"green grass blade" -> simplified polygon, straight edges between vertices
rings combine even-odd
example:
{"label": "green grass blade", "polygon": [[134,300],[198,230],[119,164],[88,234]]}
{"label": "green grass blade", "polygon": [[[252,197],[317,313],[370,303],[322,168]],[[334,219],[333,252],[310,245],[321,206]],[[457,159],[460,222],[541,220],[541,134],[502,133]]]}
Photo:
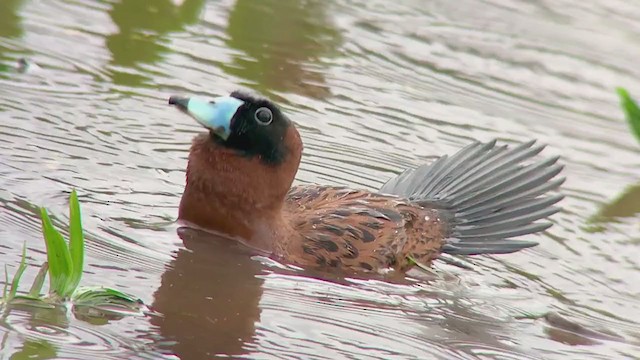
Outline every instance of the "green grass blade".
{"label": "green grass blade", "polygon": [[67,245],[62,236],[53,226],[46,209],[41,208],[41,214],[43,229],[43,233],[47,250],[47,255],[49,267],[50,285],[50,291],[63,298],[69,296],[67,288],[72,270],[72,266],[71,257]]}
{"label": "green grass blade", "polygon": [[49,268],[48,263],[49,262],[44,262],[35,278],[33,283],[29,291],[28,296],[31,297],[39,297],[41,292],[42,287],[44,283],[45,278]]}
{"label": "green grass blade", "polygon": [[19,286],[20,280],[23,274],[26,269],[26,241],[23,245],[23,248],[21,260],[20,264],[11,284],[10,292],[9,295],[9,299],[13,299],[15,296],[17,292]]}
{"label": "green grass blade", "polygon": [[83,273],[84,249],[84,242],[80,207],[77,195],[76,190],[72,190],[69,202],[70,222],[70,232],[69,251],[73,265],[71,277],[69,284],[68,293],[73,293],[79,284]]}
{"label": "green grass blade", "polygon": [[638,140],[640,142],[640,109],[635,101],[630,96],[626,89],[622,88],[617,88],[617,91],[620,98],[621,104],[632,131]]}
{"label": "green grass blade", "polygon": [[432,273],[433,270],[427,266],[417,261],[412,255],[408,255],[407,258],[409,260],[419,268],[424,271],[429,272],[427,273]]}

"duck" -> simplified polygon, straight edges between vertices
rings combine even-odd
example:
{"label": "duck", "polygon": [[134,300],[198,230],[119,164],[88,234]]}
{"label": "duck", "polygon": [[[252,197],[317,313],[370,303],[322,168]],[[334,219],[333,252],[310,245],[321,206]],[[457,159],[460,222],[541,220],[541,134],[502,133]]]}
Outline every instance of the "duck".
{"label": "duck", "polygon": [[445,254],[455,256],[511,253],[538,245],[536,241],[524,240],[520,237],[544,231],[552,226],[549,217],[562,209],[557,204],[564,197],[558,190],[566,178],[558,176],[563,169],[558,156],[535,158],[546,147],[533,140],[512,146],[498,145],[496,139],[486,142],[474,141],[451,155],[444,155],[431,162],[407,169],[389,180],[377,191],[333,185],[305,184],[293,185],[302,158],[303,142],[295,124],[276,103],[259,94],[237,89],[226,96],[206,98],[171,95],[168,103],[197,121],[206,130],[193,138],[187,161],[185,186],[178,209],[178,219],[183,222],[245,244],[274,258],[299,267],[360,273],[390,271],[404,273],[417,266],[430,266]]}

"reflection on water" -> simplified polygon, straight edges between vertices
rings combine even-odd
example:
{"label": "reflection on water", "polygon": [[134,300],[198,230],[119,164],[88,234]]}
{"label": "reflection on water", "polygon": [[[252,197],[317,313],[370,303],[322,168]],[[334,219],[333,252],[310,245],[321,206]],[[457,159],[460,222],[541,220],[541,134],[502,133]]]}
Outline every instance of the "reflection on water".
{"label": "reflection on water", "polygon": [[113,74],[113,83],[132,86],[143,86],[150,78],[142,77],[138,71],[132,73],[131,69],[138,69],[145,63],[154,63],[160,61],[163,55],[171,50],[164,44],[168,41],[167,34],[184,30],[187,25],[197,22],[205,0],[186,0],[179,2],[168,0],[156,0],[152,2],[133,0],[120,0],[112,5],[109,15],[119,31],[107,36],[106,45],[112,55],[112,64],[117,66]]}
{"label": "reflection on water", "polygon": [[[511,331],[513,324],[507,321],[498,321],[489,314],[495,311],[491,302],[482,296],[467,294],[462,302],[459,296],[469,290],[456,283],[455,279],[434,279],[432,284],[403,281],[404,285],[364,279],[324,279],[318,274],[309,276],[275,267],[268,268],[251,258],[248,250],[198,231],[181,228],[179,233],[185,245],[163,276],[161,285],[155,293],[153,307],[164,315],[151,320],[166,340],[172,342],[162,351],[175,354],[184,359],[208,358],[216,354],[231,356],[288,355],[294,358],[313,358],[319,354],[314,344],[332,344],[321,353],[324,358],[338,358],[352,356],[373,359],[385,359],[412,354],[431,353],[448,359],[456,355],[451,346],[474,347],[480,342],[485,352],[498,352],[505,358],[527,359],[526,354],[512,352],[509,347],[496,339],[493,334]],[[322,323],[319,329],[305,328],[304,323]]]}
{"label": "reflection on water", "polygon": [[20,17],[18,13],[19,12],[24,1],[22,0],[4,0],[2,6],[2,10],[0,13],[0,37],[11,38],[15,38],[19,37],[23,34],[23,30]]}
{"label": "reflection on water", "polygon": [[[92,2],[0,0],[0,66],[11,68],[25,54],[42,68],[39,73],[7,71],[0,78],[0,256],[11,274],[16,270],[23,241],[27,241],[29,267],[23,281],[29,283],[45,257],[36,205],[46,205],[55,219],[65,219],[69,188],[78,188],[87,233],[86,284],[101,284],[134,293],[163,316],[98,322],[20,309],[11,311],[0,325],[0,357],[27,358],[204,358],[217,354],[254,358],[440,358],[444,359],[501,358],[638,358],[640,354],[640,312],[637,246],[640,234],[637,187],[640,168],[637,143],[629,133],[613,89],[618,85],[640,94],[638,4],[610,0],[546,2],[488,1],[315,1],[311,0],[223,1],[183,0],[150,2],[122,0]],[[376,189],[395,173],[466,145],[470,140],[496,138],[508,143],[536,138],[549,145],[545,153],[562,155],[566,177],[564,211],[554,216],[555,227],[531,238],[541,246],[506,256],[468,258],[472,271],[438,263],[432,275],[389,281],[378,279],[335,279],[259,260],[239,246],[211,239],[173,224],[184,183],[184,170],[190,141],[201,128],[166,105],[168,93],[221,95],[242,84],[276,97],[299,126],[306,147],[297,181],[339,184]]]}
{"label": "reflection on water", "polygon": [[19,360],[34,359],[83,358],[93,358],[98,353],[101,359],[120,359],[124,357],[137,359],[146,358],[152,359],[161,356],[159,352],[153,350],[147,341],[136,342],[107,327],[94,326],[80,321],[69,319],[64,308],[52,309],[17,307],[9,310],[3,309],[3,314],[0,322],[4,328],[11,330],[2,333],[2,358]]}
{"label": "reflection on water", "polygon": [[630,186],[622,191],[623,192],[609,203],[604,205],[597,214],[595,221],[598,222],[603,222],[616,221],[617,219],[628,218],[633,219],[635,215],[640,214],[640,184]]}
{"label": "reflection on water", "polygon": [[193,230],[181,228],[179,232],[185,248],[178,251],[170,269],[163,274],[160,287],[154,294],[153,308],[164,315],[151,321],[157,325],[165,339],[178,341],[172,348],[172,352],[185,359],[201,359],[217,354],[239,355],[244,353],[244,344],[254,337],[256,324],[260,321],[260,302],[263,280],[257,277],[261,272],[261,264],[251,259],[249,252],[223,239],[212,239]]}
{"label": "reflection on water", "polygon": [[[24,0],[5,0],[0,7],[0,41],[4,38],[9,39],[20,38],[23,34],[23,28],[21,23],[21,19],[18,13],[20,10]],[[3,60],[5,59],[5,54],[4,47],[1,41],[0,42],[0,78],[3,72],[7,72],[14,68],[13,64],[3,64]]]}
{"label": "reflection on water", "polygon": [[228,39],[226,43],[229,47],[241,50],[242,54],[233,57],[233,63],[222,65],[226,72],[248,80],[248,84],[264,94],[274,91],[292,92],[311,97],[323,98],[329,95],[330,91],[324,80],[324,73],[321,65],[323,56],[334,56],[341,40],[339,33],[333,26],[329,13],[331,4],[325,1],[271,0],[263,1],[237,0],[230,12],[227,29]]}
{"label": "reflection on water", "polygon": [[26,340],[22,346],[16,352],[12,354],[11,358],[16,360],[21,359],[32,359],[37,360],[52,359],[57,357],[56,348],[46,340]]}

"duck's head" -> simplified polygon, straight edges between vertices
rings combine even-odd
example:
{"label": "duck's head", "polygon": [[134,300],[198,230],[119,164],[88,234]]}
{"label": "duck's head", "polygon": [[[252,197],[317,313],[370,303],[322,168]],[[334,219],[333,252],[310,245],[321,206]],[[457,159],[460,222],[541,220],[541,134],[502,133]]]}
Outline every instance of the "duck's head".
{"label": "duck's head", "polygon": [[175,96],[170,97],[169,104],[174,105],[191,116],[208,130],[211,136],[211,141],[222,147],[234,150],[246,157],[257,157],[266,164],[277,166],[287,160],[292,149],[296,144],[287,144],[287,133],[294,125],[282,112],[277,105],[267,99],[237,91],[226,96],[209,99],[179,97]]}
{"label": "duck's head", "polygon": [[228,96],[206,99],[171,96],[168,102],[189,115],[209,131],[195,137],[190,151],[187,172],[187,183],[180,207],[180,218],[210,229],[245,237],[249,236],[248,230],[232,231],[236,228],[245,228],[255,220],[272,217],[279,211],[295,177],[300,160],[302,149],[301,139],[293,123],[276,104],[265,98],[239,91],[235,91]]}

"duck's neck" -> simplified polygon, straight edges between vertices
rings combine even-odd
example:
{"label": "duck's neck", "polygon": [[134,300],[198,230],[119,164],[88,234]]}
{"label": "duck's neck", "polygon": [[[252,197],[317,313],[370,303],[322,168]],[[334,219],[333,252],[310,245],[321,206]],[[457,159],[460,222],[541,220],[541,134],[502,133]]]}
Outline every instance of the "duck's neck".
{"label": "duck's neck", "polygon": [[285,197],[295,176],[300,158],[299,153],[295,153],[284,163],[277,166],[265,164],[257,157],[250,158],[215,143],[206,133],[194,139],[188,161],[185,190],[180,203],[179,218],[208,230],[218,232],[245,242],[249,245],[267,251],[277,250],[277,242],[286,239],[289,228],[282,211]]}
{"label": "duck's neck", "polygon": [[281,224],[285,223],[280,208],[260,208],[259,204],[253,203],[244,203],[231,199],[224,194],[210,191],[211,187],[199,182],[188,182],[181,200],[178,218],[199,227],[242,242],[264,251],[271,252],[275,250],[275,243],[278,237]]}

